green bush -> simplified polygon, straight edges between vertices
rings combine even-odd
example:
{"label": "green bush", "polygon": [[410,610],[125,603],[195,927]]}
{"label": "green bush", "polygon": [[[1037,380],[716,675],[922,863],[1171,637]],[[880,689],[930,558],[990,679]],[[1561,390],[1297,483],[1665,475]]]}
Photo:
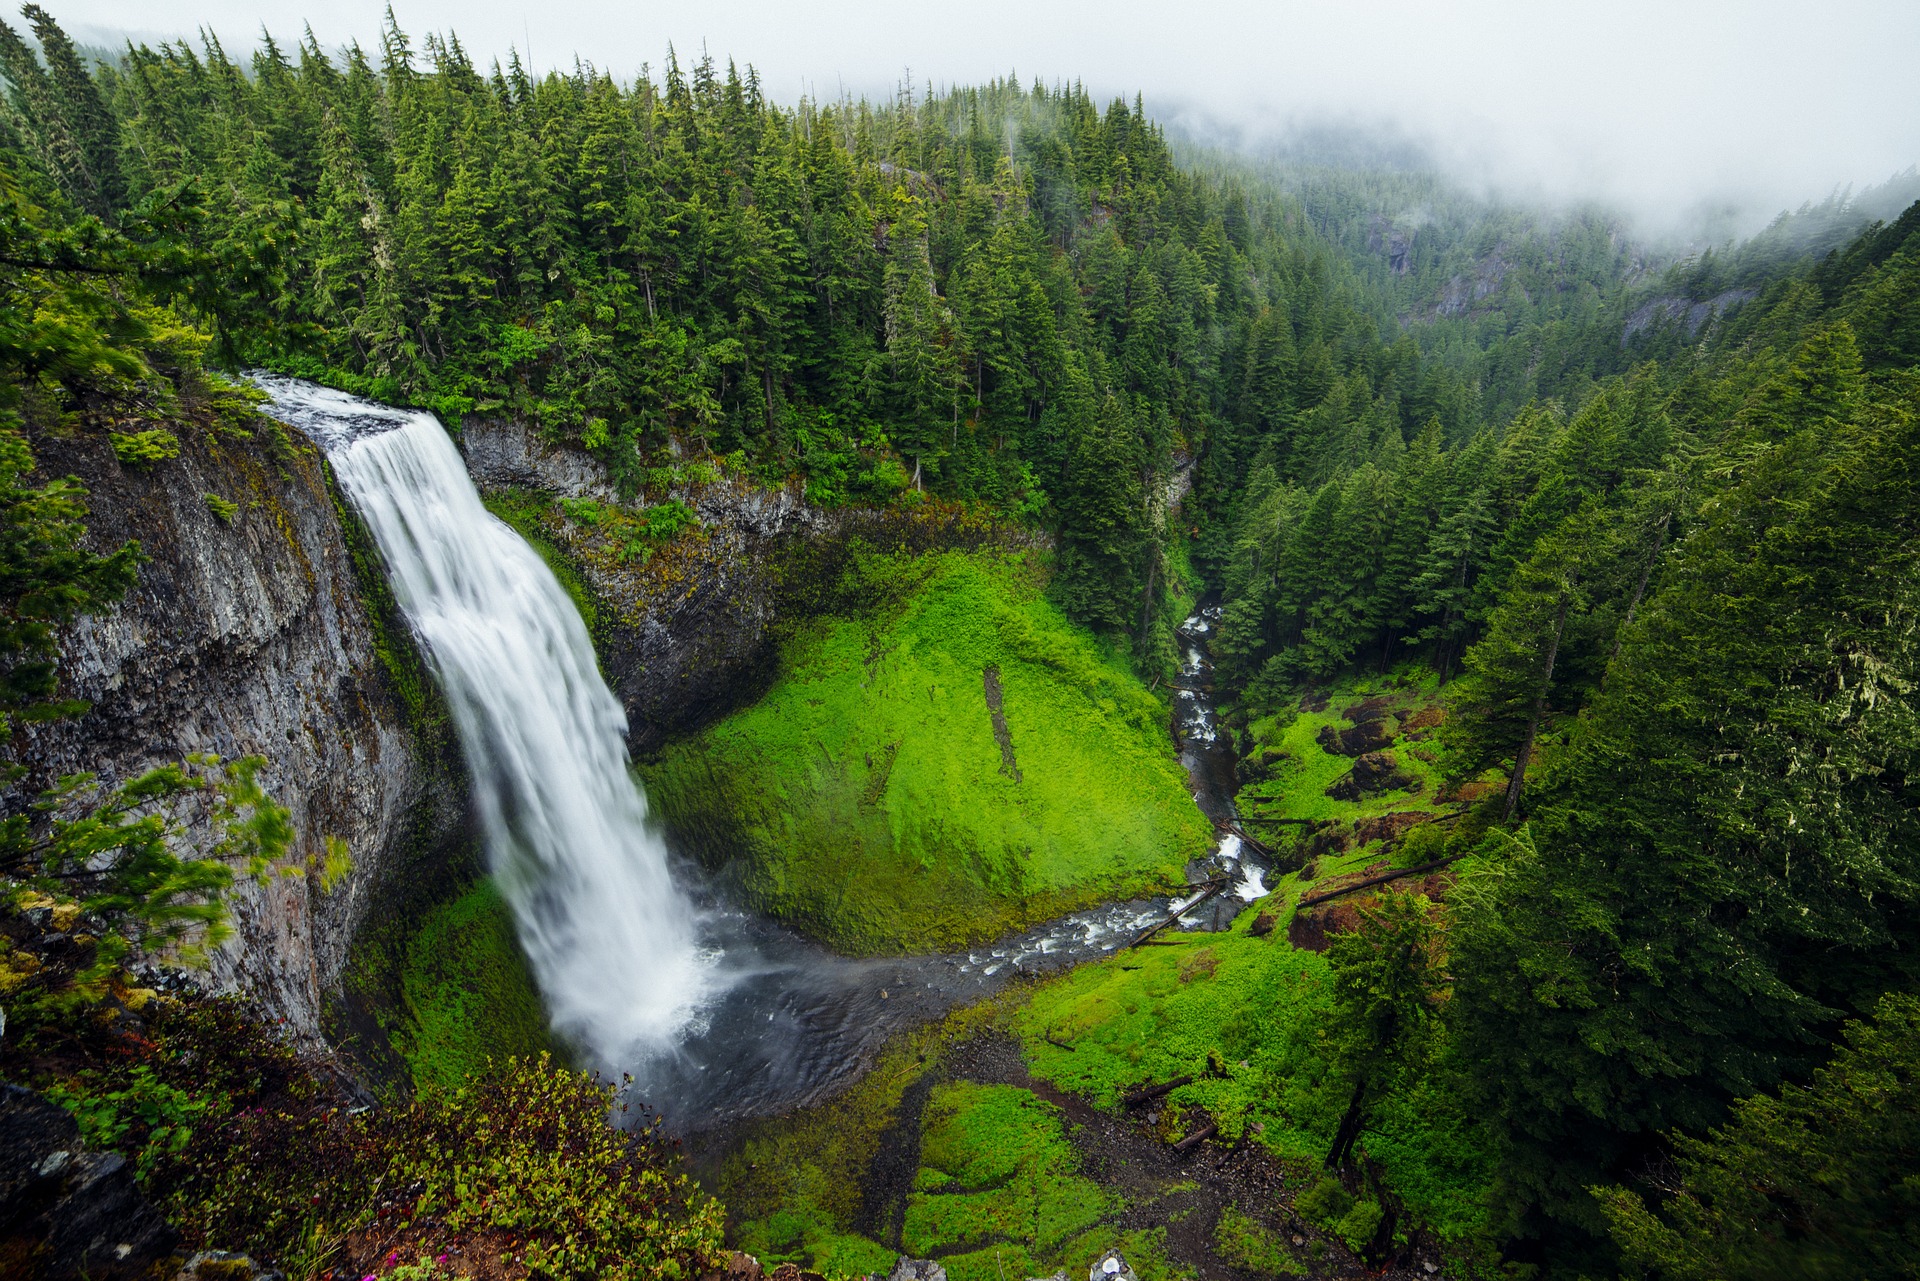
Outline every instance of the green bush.
{"label": "green bush", "polygon": [[122,463],[129,466],[141,467],[177,458],[181,451],[180,441],[171,431],[155,428],[132,433],[109,433],[114,453]]}
{"label": "green bush", "polygon": [[212,515],[225,524],[231,525],[239,512],[239,505],[216,494],[209,492],[203,496]]}

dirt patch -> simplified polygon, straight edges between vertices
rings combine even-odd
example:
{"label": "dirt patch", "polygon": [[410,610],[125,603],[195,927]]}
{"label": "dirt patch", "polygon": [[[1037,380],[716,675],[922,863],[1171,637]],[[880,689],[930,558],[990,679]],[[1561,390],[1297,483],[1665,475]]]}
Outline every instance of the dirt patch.
{"label": "dirt patch", "polygon": [[896,1250],[901,1248],[907,1202],[919,1168],[924,1112],[932,1090],[945,1076],[937,1071],[928,1071],[906,1088],[887,1128],[882,1132],[878,1146],[861,1182],[862,1202],[853,1230]]}
{"label": "dirt patch", "polygon": [[1401,732],[1404,737],[1431,730],[1445,721],[1445,711],[1438,706],[1427,706],[1416,711],[1401,723]]}
{"label": "dirt patch", "polygon": [[[1363,908],[1385,890],[1423,895],[1436,905],[1444,901],[1454,882],[1454,876],[1444,869],[1417,878],[1410,877],[1296,912],[1288,927],[1287,939],[1295,948],[1317,952],[1325,951],[1334,935],[1358,929]],[[1362,873],[1332,880],[1326,889],[1315,888],[1317,893],[1338,889],[1341,881],[1351,881],[1382,874],[1386,869],[1384,864],[1376,864]]]}
{"label": "dirt patch", "polygon": [[1334,935],[1355,930],[1361,921],[1359,907],[1365,900],[1365,896],[1356,896],[1297,912],[1288,925],[1287,940],[1297,949],[1324,953]]}

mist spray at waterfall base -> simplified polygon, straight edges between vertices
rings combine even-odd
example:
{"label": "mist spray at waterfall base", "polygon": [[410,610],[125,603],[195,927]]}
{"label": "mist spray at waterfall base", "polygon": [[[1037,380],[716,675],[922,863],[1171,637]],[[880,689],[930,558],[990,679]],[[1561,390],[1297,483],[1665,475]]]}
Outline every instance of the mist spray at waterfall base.
{"label": "mist spray at waterfall base", "polygon": [[432,414],[399,410],[297,380],[260,375],[270,413],[317,441],[381,552],[395,594],[446,697],[468,765],[490,863],[557,1031],[584,1064],[611,1076],[631,1072],[643,1098],[680,1130],[695,1130],[813,1102],[859,1072],[892,1033],[993,992],[1018,975],[1053,972],[1111,950],[1167,911],[1165,900],[1114,904],[1078,913],[965,953],[865,961],[844,959],[721,900],[690,865],[673,860],[629,771],[624,710],[599,673],[590,638],[571,600],[533,547],[485,509],[450,438]]}

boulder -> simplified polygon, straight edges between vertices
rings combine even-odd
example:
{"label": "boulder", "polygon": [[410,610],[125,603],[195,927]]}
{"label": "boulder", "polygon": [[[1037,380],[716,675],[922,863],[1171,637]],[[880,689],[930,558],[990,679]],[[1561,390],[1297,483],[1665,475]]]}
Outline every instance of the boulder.
{"label": "boulder", "polygon": [[723,1267],[702,1274],[701,1281],[762,1281],[763,1267],[753,1255],[734,1250]]}
{"label": "boulder", "polygon": [[1316,738],[1322,749],[1333,755],[1358,756],[1381,749],[1392,743],[1393,737],[1389,723],[1379,719],[1372,719],[1345,729],[1329,726],[1323,727]]}
{"label": "boulder", "polygon": [[174,1281],[285,1281],[284,1274],[263,1268],[248,1255],[221,1251],[206,1250],[196,1253],[174,1277]]}
{"label": "boulder", "polygon": [[1089,1281],[1138,1281],[1137,1276],[1117,1249],[1109,1249],[1092,1264],[1089,1273]]}
{"label": "boulder", "polygon": [[1337,800],[1356,801],[1367,795],[1417,786],[1418,779],[1400,771],[1395,757],[1390,751],[1369,751],[1358,758],[1349,773],[1326,789],[1326,795]]}
{"label": "boulder", "polygon": [[897,1260],[886,1281],[947,1281],[947,1273],[942,1265],[932,1260],[913,1259],[903,1256]]}
{"label": "boulder", "polygon": [[178,1236],[144,1199],[125,1160],[117,1154],[87,1152],[80,1143],[77,1125],[70,1113],[28,1089],[9,1085],[0,1088],[0,1259],[30,1261],[19,1275],[49,1279],[86,1276],[93,1278],[128,1277],[143,1274],[170,1251]]}
{"label": "boulder", "polygon": [[1391,696],[1381,695],[1365,699],[1348,709],[1344,714],[1346,719],[1355,726],[1382,720],[1391,711],[1394,701]]}

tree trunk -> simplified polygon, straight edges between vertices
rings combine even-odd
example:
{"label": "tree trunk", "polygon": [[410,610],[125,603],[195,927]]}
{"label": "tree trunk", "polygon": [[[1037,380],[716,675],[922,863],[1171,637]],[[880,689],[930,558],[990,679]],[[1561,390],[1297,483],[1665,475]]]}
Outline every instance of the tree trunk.
{"label": "tree trunk", "polygon": [[1324,1169],[1335,1170],[1345,1163],[1358,1139],[1364,1118],[1364,1101],[1368,1082],[1363,1077],[1357,1084],[1345,1114],[1324,1162]]}
{"label": "tree trunk", "polygon": [[[1619,654],[1625,630],[1633,621],[1650,580],[1651,573],[1663,548],[1664,536],[1670,518],[1667,514],[1661,518],[1656,527],[1654,543],[1627,610],[1619,627],[1608,660],[1608,667]],[[1604,688],[1605,676],[1603,672],[1602,683]]]}
{"label": "tree trunk", "polygon": [[1523,741],[1516,755],[1515,765],[1505,799],[1502,822],[1510,820],[1517,807],[1524,785],[1524,778],[1539,726],[1545,711],[1558,649],[1570,603],[1569,594],[1564,590],[1560,597],[1555,626],[1546,656],[1545,670]]}

